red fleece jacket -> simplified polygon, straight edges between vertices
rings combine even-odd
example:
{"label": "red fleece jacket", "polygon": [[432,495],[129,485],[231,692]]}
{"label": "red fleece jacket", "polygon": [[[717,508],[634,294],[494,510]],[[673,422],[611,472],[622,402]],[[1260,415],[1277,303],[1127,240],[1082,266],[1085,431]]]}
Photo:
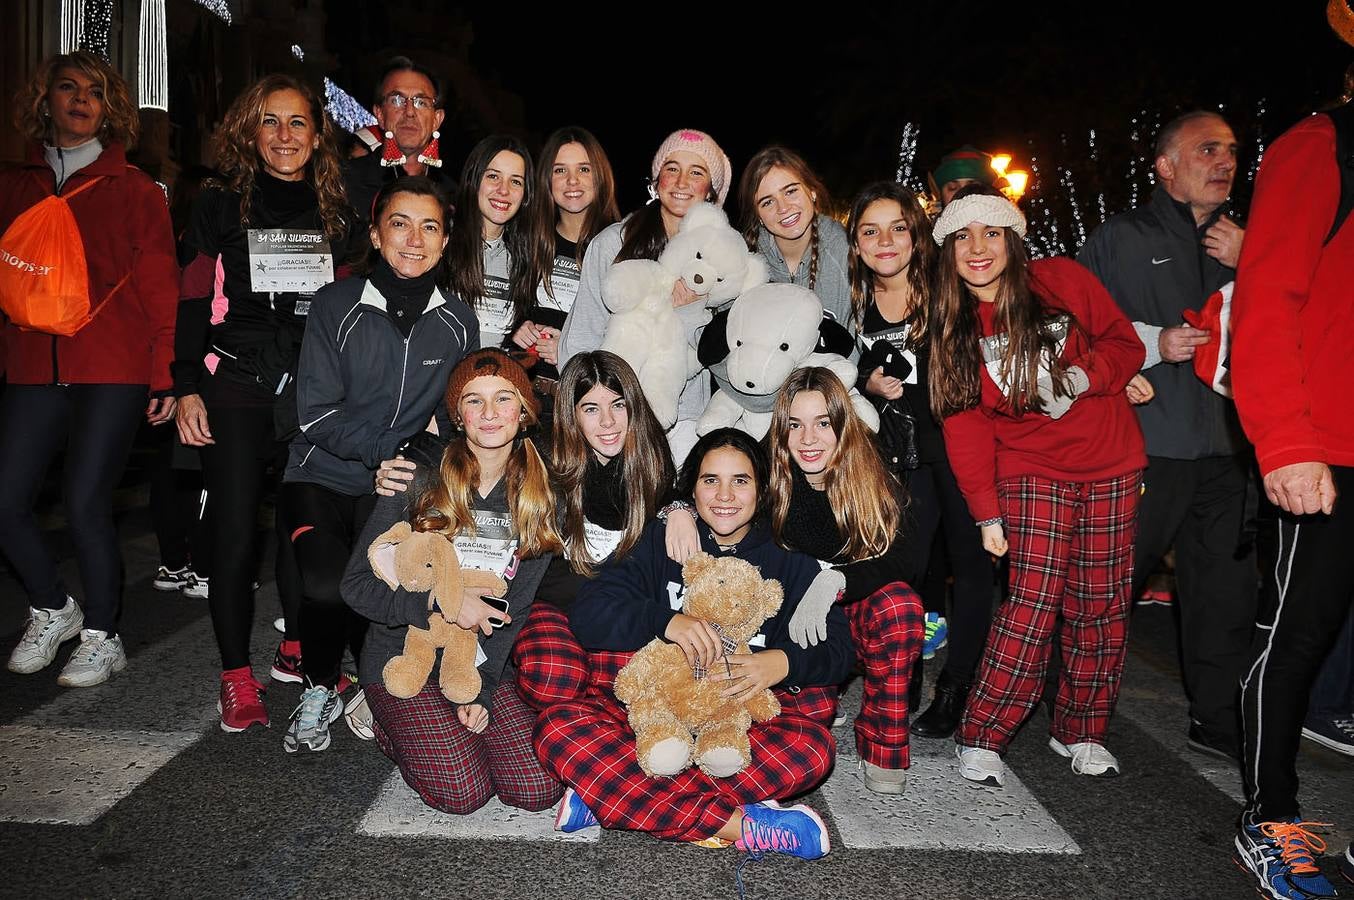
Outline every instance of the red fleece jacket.
{"label": "red fleece jacket", "polygon": [[[1001,390],[984,368],[980,405],[944,419],[945,441],[950,462],[975,522],[1000,516],[995,483],[1001,479],[1032,474],[1063,481],[1089,482],[1118,476],[1146,466],[1142,433],[1123,389],[1144,362],[1145,350],[1134,329],[1102,284],[1086,269],[1070,259],[1056,258],[1030,262],[1031,289],[1049,305],[1069,313],[1076,323],[1070,328],[1061,358],[1085,370],[1090,386],[1057,421],[1038,411],[1013,416]],[[993,332],[993,303],[977,304],[984,338]]]}
{"label": "red fleece jacket", "polygon": [[1339,197],[1340,177],[1335,158],[1335,131],[1329,116],[1315,115],[1294,126],[1269,147],[1258,175],[1232,301],[1232,377],[1236,404],[1244,430],[1255,446],[1262,474],[1298,462],[1324,462],[1331,465],[1354,466],[1354,418],[1350,396],[1354,383],[1354,358],[1349,341],[1354,332],[1354,215],[1347,219],[1329,244],[1322,245],[1333,223]]}
{"label": "red fleece jacket", "polygon": [[[23,331],[6,321],[4,328],[8,382],[15,384],[92,383],[148,384],[153,391],[171,388],[169,365],[173,358],[173,338],[178,298],[178,272],[172,228],[164,192],[147,174],[127,164],[122,145],[111,142],[96,160],[70,176],[62,190],[65,194],[99,176],[104,180],[73,198],[69,204],[83,240],[92,305],[99,303],[130,270],[131,276],[88,325],[70,337]],[[34,144],[25,163],[0,173],[0,233],[25,211],[54,192],[55,176]]]}

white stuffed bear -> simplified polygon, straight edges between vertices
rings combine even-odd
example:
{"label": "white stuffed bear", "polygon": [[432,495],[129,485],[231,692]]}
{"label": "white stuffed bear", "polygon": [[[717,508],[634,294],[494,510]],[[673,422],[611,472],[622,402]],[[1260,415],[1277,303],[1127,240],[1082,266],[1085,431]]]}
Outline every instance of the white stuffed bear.
{"label": "white stuffed bear", "polygon": [[602,287],[602,299],[612,314],[600,349],[617,353],[634,368],[648,403],[664,430],[676,423],[678,399],[687,380],[700,370],[691,336],[672,303],[672,289],[679,278],[702,300],[697,302],[702,313],[698,326],[708,321],[708,308],[726,303],[750,287],[768,281],[767,267],[761,257],[749,251],[740,233],[729,225],[727,217],[720,208],[704,202],[692,205],[657,261],[627,260],[613,264]]}
{"label": "white stuffed bear", "polygon": [[[872,431],[878,431],[879,419],[876,409],[855,388],[858,368],[838,353],[817,352],[823,327],[841,329],[834,321],[824,319],[822,305],[812,290],[792,284],[774,283],[760,285],[741,294],[733,303],[724,326],[726,345],[720,343],[711,332],[702,343],[702,354],[719,386],[698,422],[697,433],[702,436],[720,427],[737,427],[759,440],[767,433],[777,392],[795,369],[824,366],[834,372],[848,390],[854,411]],[[849,347],[849,335],[842,329]]]}

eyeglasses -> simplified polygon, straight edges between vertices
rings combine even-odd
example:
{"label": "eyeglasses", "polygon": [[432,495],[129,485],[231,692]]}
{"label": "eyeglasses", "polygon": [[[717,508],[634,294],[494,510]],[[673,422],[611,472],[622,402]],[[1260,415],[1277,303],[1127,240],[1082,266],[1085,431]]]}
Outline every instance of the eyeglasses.
{"label": "eyeglasses", "polygon": [[397,92],[393,92],[384,97],[384,102],[397,109],[403,109],[411,102],[416,110],[429,110],[435,108],[435,99],[419,94],[411,98]]}

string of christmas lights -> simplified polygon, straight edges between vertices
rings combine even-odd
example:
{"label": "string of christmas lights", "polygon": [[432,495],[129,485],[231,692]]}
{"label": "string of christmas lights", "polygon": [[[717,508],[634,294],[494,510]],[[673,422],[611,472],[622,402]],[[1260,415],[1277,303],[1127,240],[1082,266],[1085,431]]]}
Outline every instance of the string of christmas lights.
{"label": "string of christmas lights", "polygon": [[211,12],[224,21],[227,25],[232,24],[232,16],[228,0],[195,0],[196,3]]}
{"label": "string of christmas lights", "polygon": [[168,87],[166,26],[165,21],[165,0],[142,0],[140,13],[138,55],[138,100],[140,107],[167,110]]}
{"label": "string of christmas lights", "polygon": [[375,124],[376,120],[372,112],[352,96],[337,86],[333,81],[326,77],[324,83],[326,110],[336,123],[350,132],[355,132],[364,125]]}

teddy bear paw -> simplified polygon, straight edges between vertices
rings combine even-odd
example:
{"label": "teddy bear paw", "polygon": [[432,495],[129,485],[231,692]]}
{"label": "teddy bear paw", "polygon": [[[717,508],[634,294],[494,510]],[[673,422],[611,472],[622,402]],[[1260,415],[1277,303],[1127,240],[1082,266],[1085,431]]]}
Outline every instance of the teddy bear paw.
{"label": "teddy bear paw", "polygon": [[649,772],[656,776],[665,776],[676,775],[685,769],[690,761],[690,743],[679,738],[671,737],[657,742],[649,751],[647,755]]}
{"label": "teddy bear paw", "polygon": [[742,770],[745,764],[743,757],[737,748],[728,746],[709,748],[701,753],[697,760],[697,764],[704,772],[713,777],[724,778],[732,776]]}

